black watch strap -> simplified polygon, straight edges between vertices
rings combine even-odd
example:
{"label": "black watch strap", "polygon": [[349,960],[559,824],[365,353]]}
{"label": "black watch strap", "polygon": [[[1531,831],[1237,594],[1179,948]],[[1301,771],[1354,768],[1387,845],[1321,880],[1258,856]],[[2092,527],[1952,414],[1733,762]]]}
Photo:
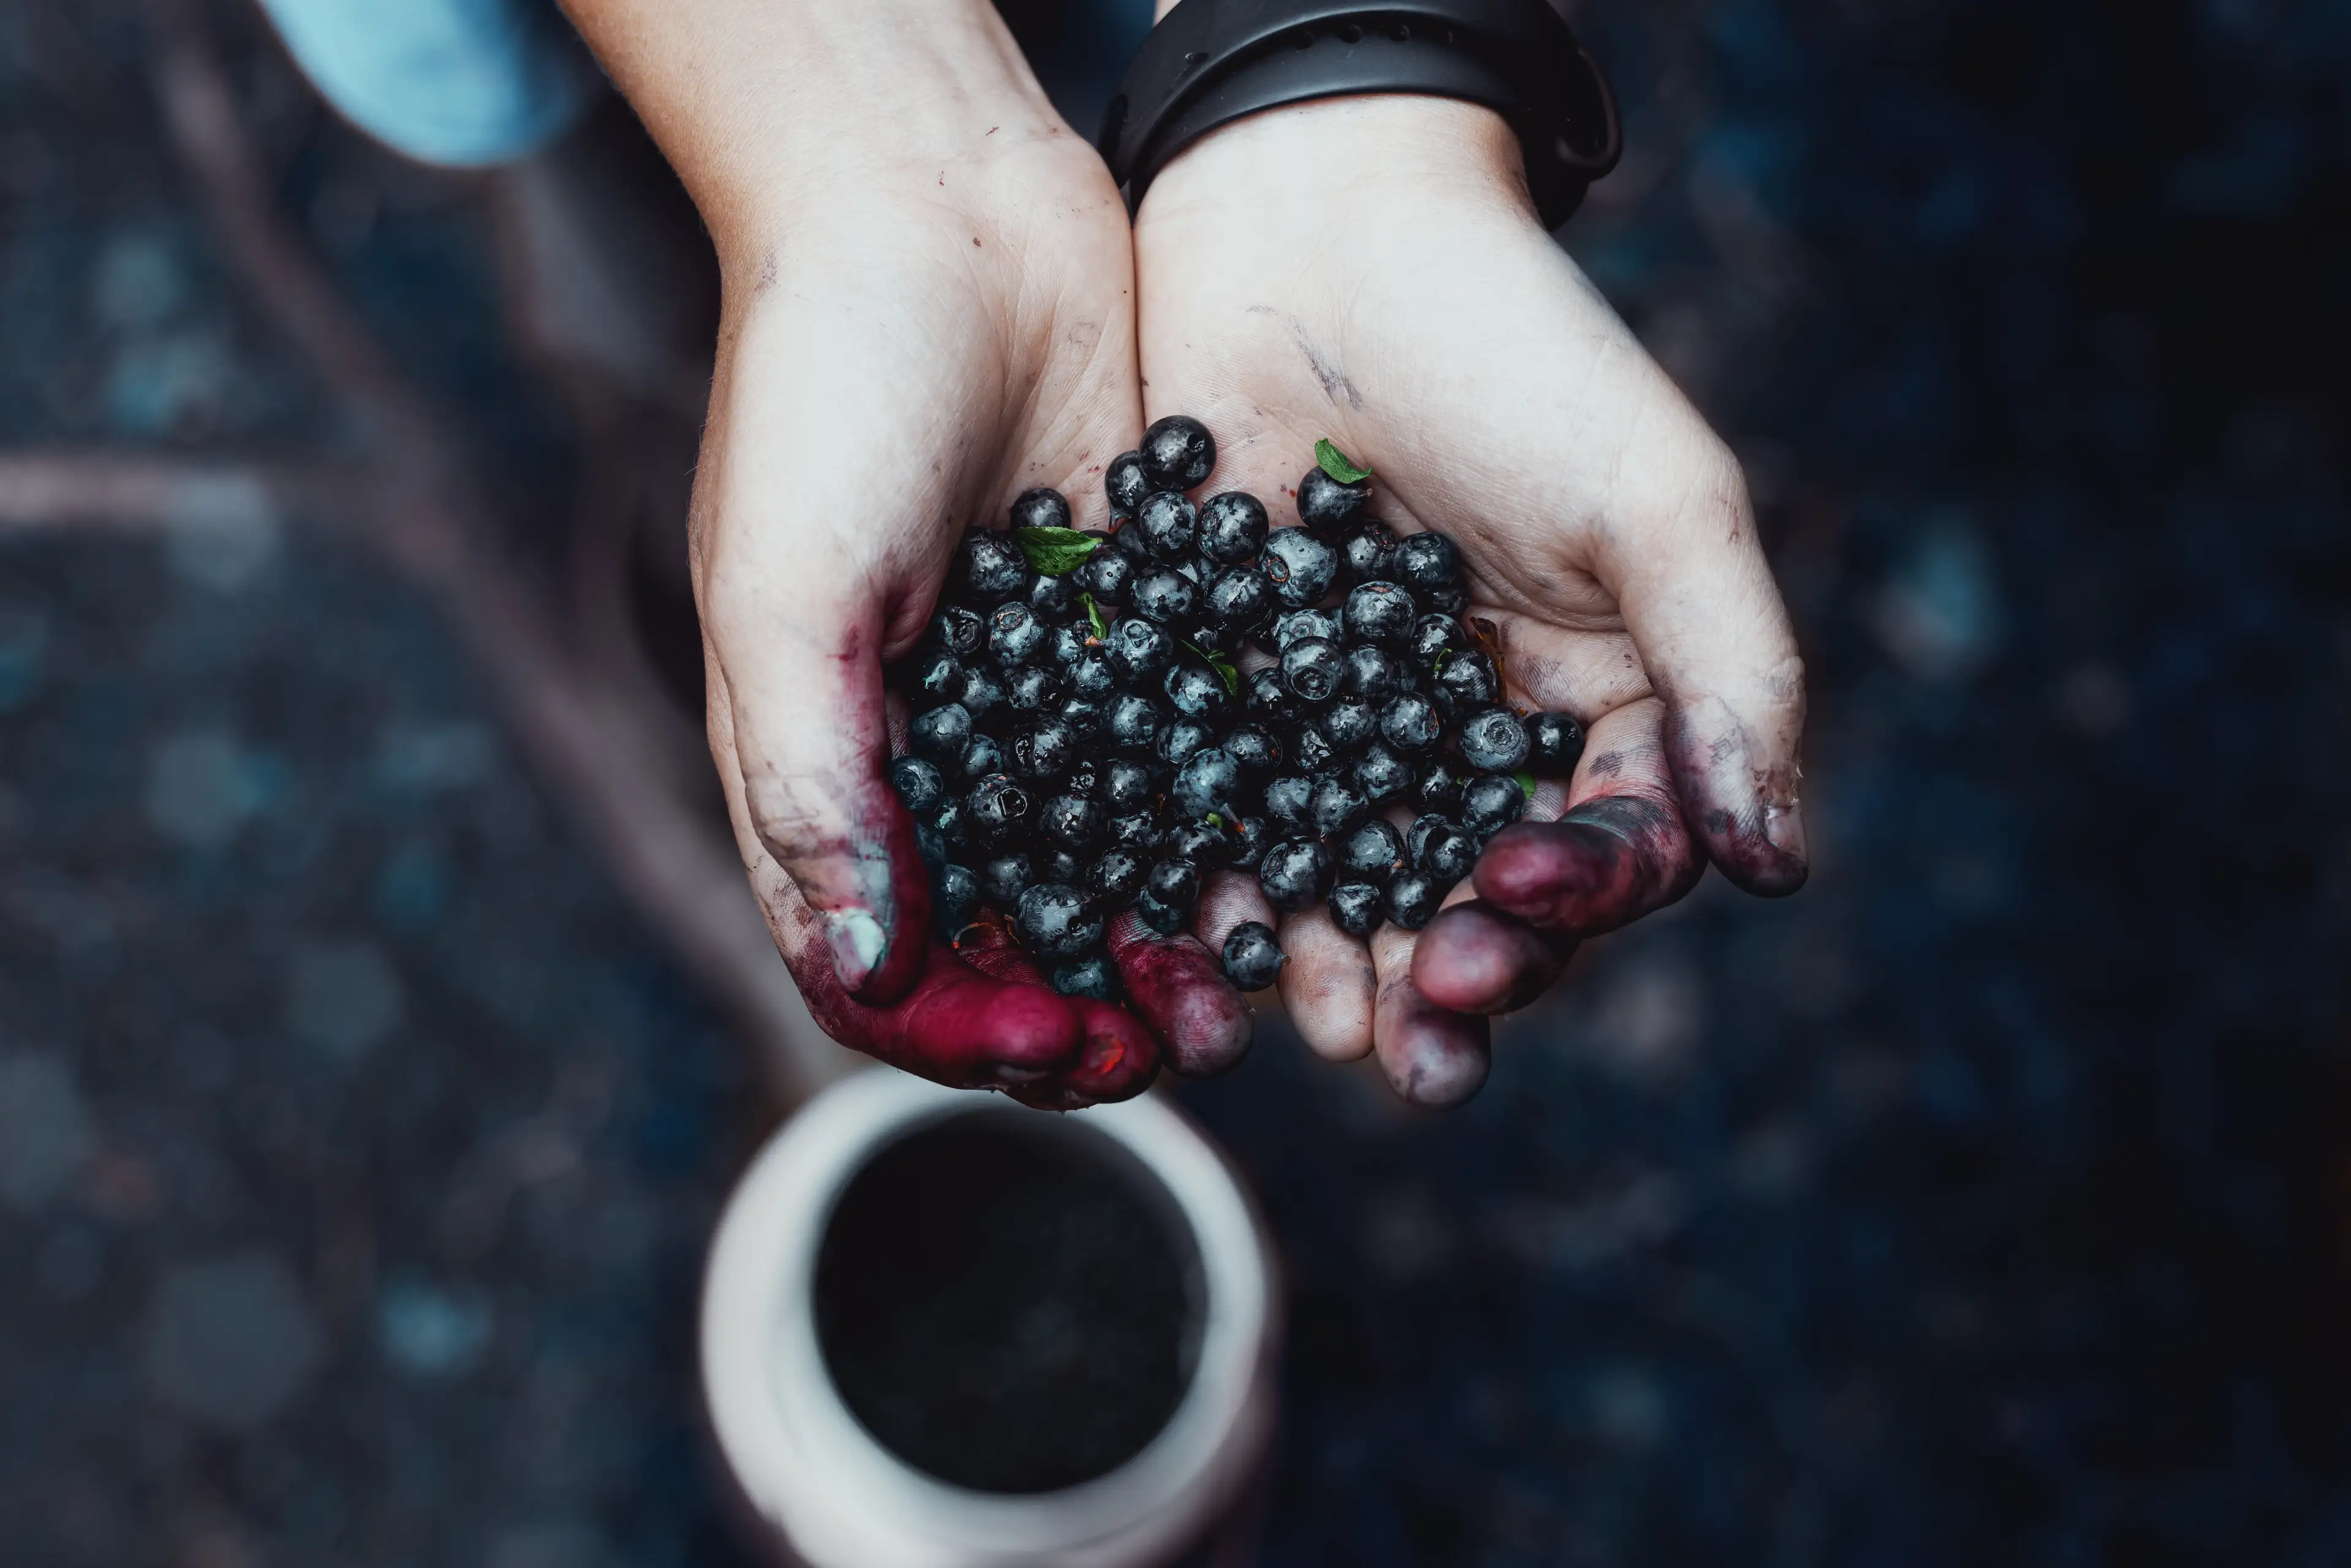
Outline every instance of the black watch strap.
{"label": "black watch strap", "polygon": [[1221,125],[1261,110],[1320,98],[1382,92],[1418,93],[1475,101],[1499,112],[1520,137],[1531,195],[1545,225],[1555,228],[1575,210],[1590,183],[1614,168],[1622,148],[1614,99],[1601,70],[1546,0],[1402,0],[1379,5],[1323,0],[1183,0],[1153,30],[1131,63],[1106,115],[1098,145],[1134,212],[1158,172],[1193,141]]}

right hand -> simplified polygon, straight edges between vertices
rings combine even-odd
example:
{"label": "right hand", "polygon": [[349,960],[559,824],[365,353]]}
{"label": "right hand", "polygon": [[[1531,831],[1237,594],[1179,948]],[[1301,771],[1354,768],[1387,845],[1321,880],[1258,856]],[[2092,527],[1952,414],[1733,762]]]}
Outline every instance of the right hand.
{"label": "right hand", "polygon": [[[883,777],[891,740],[883,671],[922,636],[965,528],[1002,522],[1012,497],[1036,485],[1062,489],[1084,528],[1107,520],[1101,473],[1140,431],[1128,217],[1101,161],[1054,113],[990,9],[962,5],[917,35],[893,4],[793,18],[826,33],[795,88],[771,92],[747,129],[713,137],[700,103],[645,102],[663,41],[622,35],[616,71],[686,177],[718,242],[725,281],[723,330],[690,527],[694,580],[705,632],[708,728],[739,847],[774,938],[820,1025],[840,1041],[923,1076],[1057,1106],[1124,1098],[1147,1085],[1163,1052],[1179,1071],[1216,1071],[1247,1048],[1249,1017],[1211,956],[1191,938],[1114,941],[1129,1008],[1057,996],[1028,956],[999,936],[947,947],[930,931],[928,883],[907,813]],[[895,75],[884,98],[795,107],[827,96],[827,67],[851,74],[868,25]],[[747,142],[773,157],[763,116],[813,114],[780,164],[753,177],[727,163]],[[932,89],[905,79],[924,46],[953,54]]]}

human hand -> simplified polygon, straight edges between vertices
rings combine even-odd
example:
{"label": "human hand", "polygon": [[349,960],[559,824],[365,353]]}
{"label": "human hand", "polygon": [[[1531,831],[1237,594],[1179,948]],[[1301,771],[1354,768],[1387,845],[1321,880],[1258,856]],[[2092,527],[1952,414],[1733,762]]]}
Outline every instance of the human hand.
{"label": "human hand", "polygon": [[[1761,552],[1738,464],[1534,217],[1512,132],[1490,111],[1456,100],[1388,96],[1333,99],[1259,114],[1204,137],[1157,176],[1137,217],[1139,327],[1146,416],[1191,413],[1217,432],[1222,456],[1209,487],[1287,496],[1323,436],[1376,473],[1374,511],[1400,532],[1436,528],[1454,536],[1473,589],[1468,616],[1490,626],[1511,697],[1530,708],[1569,711],[1587,727],[1587,747],[1571,782],[1540,790],[1529,820],[1502,832],[1425,932],[1384,926],[1366,945],[1343,934],[1322,909],[1281,918],[1282,997],[1310,1047],[1335,1060],[1374,1051],[1400,1094],[1426,1104],[1458,1103],[1484,1082],[1489,1015],[1525,1005],[1555,980],[1578,938],[1614,928],[1686,894],[1709,858],[1742,888],[1770,896],[1795,891],[1806,874],[1797,755],[1804,706],[1801,660]],[[1200,934],[1213,946],[1239,920],[1274,918],[1251,882],[1227,876],[1204,902]]]}

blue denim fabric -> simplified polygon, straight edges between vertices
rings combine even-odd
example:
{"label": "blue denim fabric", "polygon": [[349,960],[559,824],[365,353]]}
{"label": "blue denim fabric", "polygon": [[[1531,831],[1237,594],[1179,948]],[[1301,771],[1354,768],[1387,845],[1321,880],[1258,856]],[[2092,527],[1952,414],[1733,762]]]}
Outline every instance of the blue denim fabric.
{"label": "blue denim fabric", "polygon": [[482,167],[512,162],[538,151],[575,123],[601,89],[601,78],[587,50],[549,0],[260,0],[297,63],[336,109],[364,131],[406,156],[442,166]]}

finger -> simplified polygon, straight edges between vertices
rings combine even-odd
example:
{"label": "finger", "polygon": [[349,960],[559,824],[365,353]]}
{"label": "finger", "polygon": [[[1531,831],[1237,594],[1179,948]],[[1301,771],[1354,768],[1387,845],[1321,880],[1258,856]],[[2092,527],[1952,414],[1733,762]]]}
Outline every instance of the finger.
{"label": "finger", "polygon": [[1257,877],[1249,873],[1227,871],[1212,873],[1205,883],[1194,928],[1203,946],[1220,959],[1232,931],[1245,923],[1256,922],[1270,928],[1279,925],[1280,915],[1265,897]]}
{"label": "finger", "polygon": [[1107,1003],[1086,1001],[1080,1008],[1082,1051],[1078,1064],[1044,1081],[1029,1083],[1005,1082],[1004,1092],[1038,1109],[1071,1110],[1130,1099],[1144,1091],[1155,1076],[1160,1051],[1150,1031],[1127,1011]]}
{"label": "finger", "polygon": [[1341,930],[1319,905],[1310,911],[1284,916],[1277,931],[1287,959],[1278,983],[1280,995],[1300,1036],[1316,1054],[1331,1061],[1356,1061],[1373,1050],[1376,975],[1365,945]]}
{"label": "finger", "polygon": [[1150,930],[1130,909],[1113,917],[1108,925],[1110,954],[1131,1004],[1164,1043],[1166,1064],[1184,1077],[1212,1077],[1235,1067],[1247,1053],[1253,1033],[1253,1018],[1246,1002],[1224,977],[1220,959],[1187,932],[1168,938]]}
{"label": "finger", "polygon": [[1566,967],[1577,946],[1574,938],[1539,930],[1490,904],[1474,898],[1443,909],[1420,935],[1412,962],[1413,983],[1433,1004],[1459,1012],[1496,1015],[1525,1008],[1550,988]]}
{"label": "finger", "polygon": [[1414,982],[1414,955],[1420,935],[1386,925],[1373,935],[1369,951],[1376,974],[1375,1054],[1393,1089],[1408,1103],[1430,1108],[1447,1108],[1466,1103],[1483,1086],[1490,1067],[1489,1030],[1485,1018],[1445,1008],[1427,998]]}
{"label": "finger", "polygon": [[1706,862],[1685,828],[1672,789],[1660,737],[1664,705],[1652,698],[1605,716],[1593,725],[1568,795],[1569,808],[1556,822],[1522,821],[1505,830],[1488,845],[1471,876],[1476,894],[1493,908],[1546,931],[1579,937],[1612,930],[1680,898],[1698,881]]}

